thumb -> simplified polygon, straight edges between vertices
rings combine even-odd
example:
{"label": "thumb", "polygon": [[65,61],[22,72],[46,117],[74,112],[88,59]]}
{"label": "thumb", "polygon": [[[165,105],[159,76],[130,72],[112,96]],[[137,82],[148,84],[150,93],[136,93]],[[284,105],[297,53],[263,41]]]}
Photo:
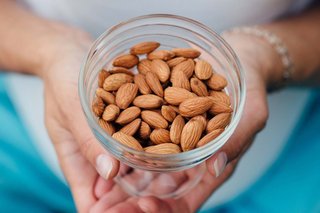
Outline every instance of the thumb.
{"label": "thumb", "polygon": [[80,106],[79,106],[77,110],[73,110],[73,115],[78,115],[73,117],[74,118],[69,121],[70,129],[79,145],[80,149],[82,153],[85,157],[96,169],[102,178],[106,179],[110,179],[116,176],[119,170],[119,161],[112,157],[103,147],[93,134],[85,118]]}

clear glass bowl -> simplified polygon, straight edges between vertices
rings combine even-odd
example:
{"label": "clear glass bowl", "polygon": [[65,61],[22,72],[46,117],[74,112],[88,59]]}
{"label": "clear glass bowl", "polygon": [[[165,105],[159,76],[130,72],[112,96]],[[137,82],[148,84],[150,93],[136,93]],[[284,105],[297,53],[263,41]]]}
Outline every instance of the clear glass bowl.
{"label": "clear glass bowl", "polygon": [[[240,119],[244,107],[245,93],[244,73],[237,57],[228,44],[216,33],[207,27],[196,21],[183,17],[160,14],[137,17],[121,23],[109,29],[100,36],[93,44],[86,58],[81,70],[79,80],[79,91],[81,103],[89,125],[96,137],[107,150],[123,164],[116,180],[124,189],[131,194],[138,195],[152,195],[163,198],[166,197],[178,197],[189,190],[198,183],[206,169],[202,163],[216,152],[225,144],[234,131]],[[214,71],[225,76],[228,81],[228,85],[225,90],[230,95],[233,112],[231,123],[221,135],[209,143],[202,147],[190,151],[177,154],[163,155],[147,153],[134,150],[116,141],[101,128],[98,123],[96,118],[91,109],[91,104],[95,96],[95,91],[97,87],[97,76],[99,72],[103,67],[110,68],[114,58],[120,54],[127,53],[131,46],[143,41],[156,41],[161,43],[161,49],[169,49],[177,47],[190,47],[200,50],[202,54],[200,58],[207,60],[213,65]],[[156,188],[161,188],[164,190],[153,190]]]}

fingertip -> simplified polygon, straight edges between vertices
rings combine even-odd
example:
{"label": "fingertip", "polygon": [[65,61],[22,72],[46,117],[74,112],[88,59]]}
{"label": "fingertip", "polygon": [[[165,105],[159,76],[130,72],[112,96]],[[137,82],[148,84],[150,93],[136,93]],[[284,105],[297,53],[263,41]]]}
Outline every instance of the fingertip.
{"label": "fingertip", "polygon": [[211,174],[215,177],[217,178],[218,177],[223,173],[226,167],[228,162],[228,158],[226,153],[224,152],[220,152],[216,154],[208,160],[206,162],[207,168],[210,173]]}
{"label": "fingertip", "polygon": [[116,176],[119,170],[119,162],[115,159],[107,154],[103,153],[105,154],[99,154],[96,159],[96,169],[100,176],[106,180],[112,179],[112,178]]}
{"label": "fingertip", "polygon": [[138,200],[138,205],[141,210],[146,213],[166,212],[171,212],[170,209],[170,207],[164,202],[157,198],[153,197],[143,197]]}

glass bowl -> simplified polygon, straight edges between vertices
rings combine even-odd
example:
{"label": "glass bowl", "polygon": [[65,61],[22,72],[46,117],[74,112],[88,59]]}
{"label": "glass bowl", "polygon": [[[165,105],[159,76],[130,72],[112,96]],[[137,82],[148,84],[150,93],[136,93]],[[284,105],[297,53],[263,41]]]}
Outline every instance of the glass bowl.
{"label": "glass bowl", "polygon": [[[227,141],[233,133],[240,119],[244,107],[245,93],[244,73],[237,57],[228,44],[216,33],[209,28],[198,22],[184,17],[161,14],[155,14],[134,18],[112,27],[102,34],[93,44],[82,66],[79,79],[79,93],[82,107],[90,127],[98,140],[103,146],[110,153],[122,163],[121,169],[116,181],[129,193],[135,195],[151,195],[159,197],[178,197],[189,190],[199,182],[206,169],[203,162],[219,150]],[[91,104],[95,96],[95,91],[97,87],[97,78],[99,71],[103,68],[111,68],[112,61],[117,56],[128,52],[131,46],[144,41],[156,41],[162,44],[160,49],[171,49],[177,47],[191,47],[201,51],[201,58],[212,64],[214,71],[224,76],[228,82],[225,92],[230,96],[233,113],[231,121],[222,134],[206,145],[187,152],[164,155],[141,152],[132,149],[116,141],[99,126],[98,121],[91,109]],[[165,190],[153,190],[160,187]],[[133,73],[137,73],[137,69],[133,69]],[[182,178],[186,180],[181,183]]]}

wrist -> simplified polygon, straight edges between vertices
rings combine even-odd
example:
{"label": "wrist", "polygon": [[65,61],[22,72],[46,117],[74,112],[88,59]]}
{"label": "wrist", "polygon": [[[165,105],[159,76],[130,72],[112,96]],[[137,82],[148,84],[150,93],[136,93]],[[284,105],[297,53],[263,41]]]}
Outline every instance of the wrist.
{"label": "wrist", "polygon": [[50,24],[50,31],[46,36],[39,39],[38,49],[37,53],[38,57],[38,62],[33,69],[35,74],[41,78],[45,78],[49,73],[50,67],[52,67],[57,61],[64,60],[70,56],[75,55],[83,55],[89,48],[92,42],[92,40],[89,34],[81,30],[60,24],[55,22]]}

